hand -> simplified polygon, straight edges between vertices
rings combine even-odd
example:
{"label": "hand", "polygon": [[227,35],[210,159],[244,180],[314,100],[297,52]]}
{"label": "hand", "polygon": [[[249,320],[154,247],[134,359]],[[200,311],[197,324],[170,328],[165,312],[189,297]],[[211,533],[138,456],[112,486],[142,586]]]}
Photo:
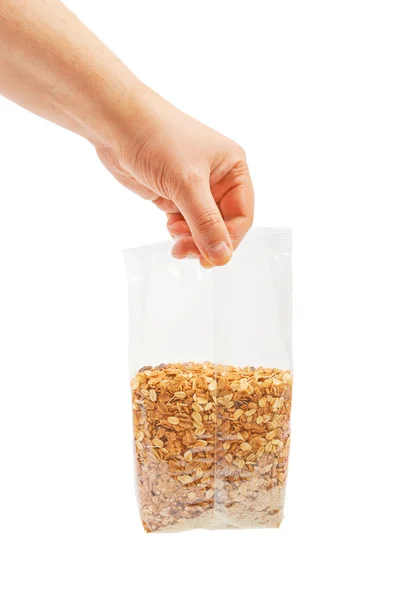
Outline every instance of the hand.
{"label": "hand", "polygon": [[206,267],[226,264],[230,259],[233,251],[251,226],[253,218],[253,190],[244,152],[236,143],[181,112],[147,88],[140,96],[140,107],[136,106],[133,124],[125,123],[121,130],[128,133],[110,145],[100,145],[96,148],[101,161],[120,183],[143,198],[151,201],[167,214],[167,227],[172,237],[176,239],[172,254],[177,258],[196,257]]}
{"label": "hand", "polygon": [[234,250],[251,225],[253,216],[253,190],[243,150],[232,141],[179,111],[140,82],[59,0],[24,1],[0,0],[0,93],[30,110],[88,139],[95,147],[102,162],[121,183],[166,212],[169,232],[177,240],[172,253],[178,258],[198,256],[203,266],[223,265],[228,262]]}

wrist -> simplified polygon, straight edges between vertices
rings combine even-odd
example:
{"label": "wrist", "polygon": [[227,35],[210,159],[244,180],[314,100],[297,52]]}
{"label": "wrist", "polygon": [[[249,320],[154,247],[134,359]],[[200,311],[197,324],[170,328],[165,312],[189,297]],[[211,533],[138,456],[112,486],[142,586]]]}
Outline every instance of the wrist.
{"label": "wrist", "polygon": [[151,97],[156,94],[133,75],[130,72],[128,77],[121,81],[112,80],[112,86],[106,80],[102,90],[94,93],[94,101],[96,105],[95,118],[90,118],[86,124],[84,136],[96,147],[116,147],[128,141],[132,144],[139,143],[149,120],[149,113],[148,109],[151,103]]}

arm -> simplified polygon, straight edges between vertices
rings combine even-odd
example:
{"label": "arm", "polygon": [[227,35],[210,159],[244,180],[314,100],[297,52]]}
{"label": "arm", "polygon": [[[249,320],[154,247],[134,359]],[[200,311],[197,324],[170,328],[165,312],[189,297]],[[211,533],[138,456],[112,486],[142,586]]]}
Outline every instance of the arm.
{"label": "arm", "polygon": [[192,255],[199,256],[203,266],[225,264],[252,223],[253,193],[244,153],[237,144],[179,111],[140,82],[118,58],[111,52],[58,0],[0,0],[0,93],[25,108],[84,137],[94,145],[100,159],[119,182],[166,212],[168,230],[177,240],[173,251],[177,259]]}

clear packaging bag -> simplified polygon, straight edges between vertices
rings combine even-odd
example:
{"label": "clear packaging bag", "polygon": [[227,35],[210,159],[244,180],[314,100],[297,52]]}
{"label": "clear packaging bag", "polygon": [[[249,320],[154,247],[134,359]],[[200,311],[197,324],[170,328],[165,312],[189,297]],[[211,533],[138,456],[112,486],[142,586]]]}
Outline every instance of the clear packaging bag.
{"label": "clear packaging bag", "polygon": [[129,285],[130,335],[130,366],[138,495],[141,517],[145,530],[151,532],[181,531],[200,527],[208,529],[260,527],[278,527],[282,521],[290,438],[289,426],[292,385],[291,330],[291,233],[289,229],[253,229],[246,237],[227,266],[205,270],[194,260],[176,260],[171,255],[171,241],[125,251]]}

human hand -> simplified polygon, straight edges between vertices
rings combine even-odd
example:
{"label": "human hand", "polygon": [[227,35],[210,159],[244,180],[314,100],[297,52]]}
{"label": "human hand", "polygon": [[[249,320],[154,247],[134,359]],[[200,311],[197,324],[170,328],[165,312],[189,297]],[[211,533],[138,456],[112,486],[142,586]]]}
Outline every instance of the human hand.
{"label": "human hand", "polygon": [[251,226],[253,218],[253,189],[244,152],[239,145],[180,111],[149,89],[144,88],[134,109],[132,119],[120,127],[122,133],[110,144],[96,145],[97,153],[102,162],[120,183],[143,198],[151,201],[167,214],[167,227],[172,237],[176,239],[172,254],[177,258],[197,257],[204,267],[223,265],[230,260],[232,253]]}
{"label": "human hand", "polygon": [[253,190],[243,150],[232,141],[181,112],[148,88],[58,0],[26,1],[0,0],[0,93],[28,109],[88,139],[95,147],[102,162],[121,183],[166,212],[168,231],[177,240],[172,253],[178,258],[198,256],[203,266],[223,265],[228,262],[235,248],[251,226],[253,215]]}

